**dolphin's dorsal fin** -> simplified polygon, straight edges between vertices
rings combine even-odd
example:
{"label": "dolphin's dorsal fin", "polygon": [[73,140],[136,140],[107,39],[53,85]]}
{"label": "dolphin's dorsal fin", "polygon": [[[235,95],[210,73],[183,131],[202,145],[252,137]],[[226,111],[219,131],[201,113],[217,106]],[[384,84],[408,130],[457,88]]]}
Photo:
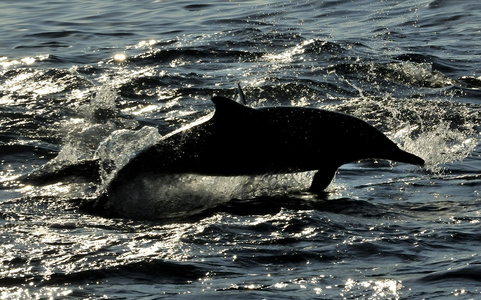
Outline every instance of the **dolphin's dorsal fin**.
{"label": "dolphin's dorsal fin", "polygon": [[256,113],[256,110],[243,105],[233,100],[223,97],[217,96],[212,97],[212,101],[215,105],[216,109],[214,115],[214,120],[234,120],[242,118],[248,114]]}
{"label": "dolphin's dorsal fin", "polygon": [[241,104],[246,105],[245,95],[244,94],[241,87],[240,83],[237,83],[238,96],[236,100],[236,102],[240,103]]}

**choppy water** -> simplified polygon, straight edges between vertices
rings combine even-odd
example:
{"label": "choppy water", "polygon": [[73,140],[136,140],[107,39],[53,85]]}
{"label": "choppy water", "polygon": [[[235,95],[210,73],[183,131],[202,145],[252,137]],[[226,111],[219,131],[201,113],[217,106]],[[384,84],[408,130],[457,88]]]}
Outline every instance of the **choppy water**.
{"label": "choppy water", "polygon": [[[206,4],[189,1],[32,1],[0,2],[0,182],[0,287],[2,299],[36,298],[143,299],[175,298],[238,299],[473,299],[481,297],[481,227],[481,160],[480,135],[481,5],[478,0],[342,1],[222,1]],[[240,82],[251,106],[293,105],[319,107],[352,114],[373,124],[403,147],[427,160],[426,169],[384,162],[365,162],[343,166],[325,196],[315,196],[305,191],[306,175],[259,178],[170,178],[160,202],[136,207],[136,219],[107,217],[103,212],[81,209],[101,183],[100,175],[89,171],[93,158],[124,161],[157,138],[214,111],[209,98],[214,94],[235,98],[235,83]],[[152,214],[152,207],[172,207],[167,215]],[[17,181],[29,174],[40,174],[36,181]],[[210,208],[192,213],[193,204],[201,203]],[[67,171],[73,165],[78,173]]]}

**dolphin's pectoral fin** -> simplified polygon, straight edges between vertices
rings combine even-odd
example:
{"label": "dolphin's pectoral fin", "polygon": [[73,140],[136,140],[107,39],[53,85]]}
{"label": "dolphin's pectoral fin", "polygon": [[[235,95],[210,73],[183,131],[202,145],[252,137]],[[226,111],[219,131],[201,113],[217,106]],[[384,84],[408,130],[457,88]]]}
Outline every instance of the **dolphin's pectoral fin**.
{"label": "dolphin's pectoral fin", "polygon": [[329,185],[332,181],[337,171],[337,168],[328,168],[321,170],[317,171],[314,177],[310,187],[309,191],[313,193],[322,193]]}

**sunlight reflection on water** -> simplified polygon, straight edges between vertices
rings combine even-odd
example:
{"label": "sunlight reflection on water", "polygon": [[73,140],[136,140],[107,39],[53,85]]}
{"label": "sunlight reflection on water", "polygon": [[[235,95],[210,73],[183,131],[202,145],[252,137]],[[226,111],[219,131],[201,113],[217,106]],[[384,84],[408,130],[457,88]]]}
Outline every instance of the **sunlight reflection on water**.
{"label": "sunlight reflection on water", "polygon": [[354,298],[381,299],[400,299],[400,291],[402,290],[403,286],[400,281],[388,279],[380,280],[357,281],[350,278],[346,281],[343,291],[341,292],[341,296],[344,296],[349,299]]}

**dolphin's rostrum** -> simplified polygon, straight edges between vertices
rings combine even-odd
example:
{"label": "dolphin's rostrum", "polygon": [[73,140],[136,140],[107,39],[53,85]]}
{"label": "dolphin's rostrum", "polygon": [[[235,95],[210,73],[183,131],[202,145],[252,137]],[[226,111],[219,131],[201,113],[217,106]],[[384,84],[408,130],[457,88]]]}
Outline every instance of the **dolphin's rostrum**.
{"label": "dolphin's rostrum", "polygon": [[145,150],[139,154],[120,170],[108,187],[105,196],[110,197],[120,196],[125,188],[136,188],[136,183],[147,177],[175,173],[188,173],[218,176],[232,176],[288,173],[317,170],[310,188],[312,192],[321,192],[329,185],[338,168],[344,164],[365,159],[383,159],[422,166],[424,160],[399,148],[396,144],[375,128],[362,120],[345,114],[314,108],[290,107],[277,107],[251,108],[227,98],[216,96],[211,99],[215,105],[215,112],[212,117],[203,123],[176,131],[166,136],[157,144]]}

